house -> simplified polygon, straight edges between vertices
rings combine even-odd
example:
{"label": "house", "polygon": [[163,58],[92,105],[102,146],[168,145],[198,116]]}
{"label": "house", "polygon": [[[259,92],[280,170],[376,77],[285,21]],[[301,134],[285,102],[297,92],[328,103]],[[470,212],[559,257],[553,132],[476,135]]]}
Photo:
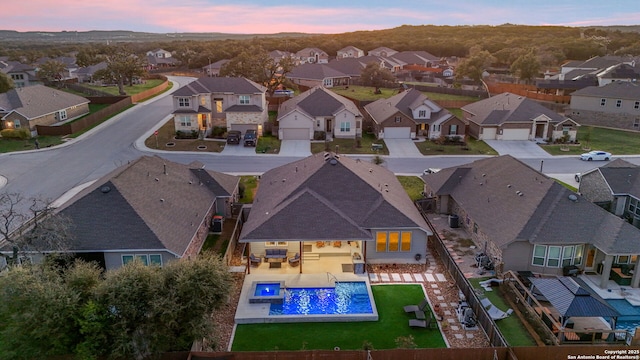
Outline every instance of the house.
{"label": "house", "polygon": [[36,69],[32,65],[23,64],[19,62],[12,61],[6,63],[6,66],[2,66],[0,70],[4,73],[13,81],[14,87],[18,88],[32,85],[41,84],[41,82],[36,73]]}
{"label": "house", "polygon": [[468,134],[479,140],[526,140],[541,139],[553,141],[561,139],[565,141],[576,141],[578,123],[570,118],[563,116],[528,98],[508,93],[502,93],[462,107],[465,122],[468,126]]}
{"label": "house", "polygon": [[0,123],[2,129],[13,129],[24,128],[28,129],[32,134],[36,134],[36,125],[51,125],[70,121],[85,115],[89,113],[89,100],[83,97],[77,95],[47,87],[43,85],[34,85],[25,87],[12,89],[5,93],[0,94]]}
{"label": "house", "polygon": [[600,72],[596,75],[598,79],[598,86],[603,86],[613,82],[636,82],[640,80],[640,66],[628,65],[630,64],[622,63],[611,66]]}
{"label": "house", "polygon": [[237,130],[243,133],[247,130],[255,130],[261,136],[264,123],[268,120],[268,112],[265,87],[245,78],[233,77],[202,77],[178,89],[172,93],[173,101],[175,127],[176,131],[197,131],[203,136],[210,134],[213,126],[225,127],[229,130]]}
{"label": "house", "polygon": [[363,50],[360,49],[353,46],[347,46],[337,51],[337,59],[348,58],[357,58],[362,57],[365,55]]}
{"label": "house", "polygon": [[261,257],[270,249],[283,249],[286,254],[301,254],[300,274],[303,270],[306,261],[322,262],[341,255],[349,262],[357,261],[361,264],[425,264],[425,255],[427,248],[427,237],[431,234],[426,223],[394,174],[385,168],[363,161],[330,153],[320,153],[270,170],[263,174],[247,219],[243,226],[238,242],[248,244],[249,252]]}
{"label": "house", "polygon": [[391,49],[387,47],[379,47],[368,51],[367,55],[373,56],[384,57],[389,57],[397,53],[398,53],[398,51]]}
{"label": "house", "polygon": [[640,166],[635,165],[621,159],[616,159],[599,168],[595,168],[580,175],[579,191],[586,199],[602,207],[608,211],[627,220],[635,226],[640,228]]}
{"label": "house", "polygon": [[70,231],[74,235],[68,250],[83,259],[96,261],[106,269],[115,269],[137,258],[144,263],[162,265],[177,259],[197,256],[208,234],[213,215],[219,214],[230,218],[232,205],[236,198],[239,181],[237,177],[203,169],[202,164],[185,165],[168,161],[159,157],[145,156],[112,171],[84,189],[57,209],[58,213],[69,218],[72,224]]}
{"label": "house", "polygon": [[36,75],[40,69],[40,66],[50,61],[62,64],[64,67],[64,69],[60,75],[63,77],[59,80],[67,80],[76,78],[75,73],[79,67],[76,62],[75,56],[61,56],[54,58],[45,57],[39,58],[36,62],[37,67],[36,71]]}
{"label": "house", "polygon": [[278,110],[278,121],[279,127],[278,138],[282,140],[303,140],[314,139],[314,132],[324,132],[327,138],[354,138],[362,136],[362,115],[355,104],[350,100],[320,86],[317,86],[288,100],[281,104]]}
{"label": "house", "polygon": [[219,76],[221,70],[223,66],[229,62],[231,60],[225,59],[221,59],[223,60],[220,60],[202,67],[204,73],[205,72],[209,77],[214,76]]}
{"label": "house", "polygon": [[160,59],[167,59],[172,57],[172,53],[163,49],[159,48],[158,48],[151,50],[146,53],[146,56],[151,56]]}
{"label": "house", "polygon": [[77,78],[79,83],[90,83],[94,82],[94,74],[98,71],[103,70],[107,68],[107,63],[103,61],[97,64],[79,68],[75,74]]}
{"label": "house", "polygon": [[424,136],[430,139],[436,139],[442,136],[454,136],[465,137],[465,124],[451,113],[428,98],[418,90],[410,89],[386,99],[380,99],[372,103],[365,105],[364,109],[367,120],[371,122],[372,129],[378,138],[391,138],[412,139],[418,136]]}
{"label": "house", "polygon": [[296,55],[292,53],[287,51],[278,50],[274,50],[269,52],[269,56],[276,64],[286,58],[289,58],[295,61],[296,59]]}
{"label": "house", "polygon": [[640,84],[637,82],[628,82],[615,82],[602,86],[590,86],[574,92],[571,96],[571,101],[569,109],[570,116],[583,124],[629,130],[640,130]]}
{"label": "house", "polygon": [[413,65],[425,67],[434,67],[440,63],[440,58],[437,57],[425,51],[402,51],[386,56],[388,58],[399,64],[402,64],[402,67],[409,65]]}
{"label": "house", "polygon": [[308,88],[319,86],[330,88],[336,86],[345,86],[350,84],[350,76],[340,71],[334,69],[327,64],[306,63],[295,67],[292,71],[287,74],[287,78],[297,85]]}
{"label": "house", "polygon": [[[498,157],[479,160],[469,164],[448,168],[435,173],[422,176],[428,198],[423,207],[434,209],[435,213],[455,216],[458,224],[468,231],[478,249],[482,250],[492,261],[498,274],[508,271],[530,271],[534,273],[560,276],[567,267],[574,266],[582,271],[600,273],[599,287],[606,289],[611,272],[620,262],[633,260],[637,269],[640,258],[640,231],[624,220],[610,213],[511,156],[506,155]],[[637,271],[630,280],[630,286],[638,287],[640,282],[640,272]]]}
{"label": "house", "polygon": [[325,64],[329,62],[329,55],[324,51],[320,49],[316,48],[305,48],[295,53],[295,56],[298,60],[300,64],[314,63],[315,64]]}
{"label": "house", "polygon": [[360,78],[362,71],[368,64],[373,63],[378,64],[381,68],[385,68],[393,72],[396,70],[396,64],[379,57],[373,56],[364,56],[357,58],[350,58],[350,57],[332,60],[326,65],[339,72],[349,76],[352,82]]}

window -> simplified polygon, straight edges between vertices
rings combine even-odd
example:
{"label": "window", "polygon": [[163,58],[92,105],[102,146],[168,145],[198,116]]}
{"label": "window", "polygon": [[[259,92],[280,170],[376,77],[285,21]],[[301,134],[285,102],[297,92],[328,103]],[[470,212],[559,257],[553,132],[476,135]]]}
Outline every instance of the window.
{"label": "window", "polygon": [[478,227],[477,223],[474,223],[473,228],[473,233],[476,234],[478,233]]}
{"label": "window", "polygon": [[24,80],[24,74],[12,74],[11,76],[12,80]]}
{"label": "window", "polygon": [[563,126],[562,129],[563,136],[564,135],[568,135],[570,130],[571,130],[571,127],[567,126]]}
{"label": "window", "polygon": [[215,107],[216,112],[218,113],[222,113],[223,111],[223,100],[221,99],[214,99]]}
{"label": "window", "polygon": [[540,245],[535,245],[534,248],[533,258],[532,263],[533,265],[544,266],[546,255],[546,246]]}
{"label": "window", "polygon": [[148,257],[145,253],[145,255],[136,255],[136,260],[140,261],[140,262],[146,266],[148,265]]}
{"label": "window", "polygon": [[563,248],[562,263],[562,267],[572,265],[574,248],[573,246],[566,246]]}
{"label": "window", "polygon": [[640,119],[634,119],[633,127],[637,128],[640,127]]}
{"label": "window", "polygon": [[620,264],[628,264],[629,262],[630,257],[625,255],[618,255],[620,256],[616,256],[616,258],[615,263]]}
{"label": "window", "polygon": [[250,103],[250,96],[248,95],[240,95],[239,98],[239,103],[242,105],[249,105]]}
{"label": "window", "polygon": [[396,123],[400,123],[402,119],[401,116],[395,116],[394,120]]}
{"label": "window", "polygon": [[125,265],[133,261],[134,260],[134,256],[132,255],[122,255],[122,261],[123,265]]}
{"label": "window", "polygon": [[350,132],[350,122],[341,122],[340,125],[340,132]]}
{"label": "window", "polygon": [[146,266],[153,265],[162,266],[162,256],[159,254],[150,254],[152,255],[144,254],[139,254],[131,255],[133,254],[121,255],[122,260],[122,264],[125,265],[134,261],[138,261]]}
{"label": "window", "polygon": [[411,250],[411,246],[412,234],[410,231],[406,232],[391,231],[389,232],[376,232],[376,252],[407,252]]}
{"label": "window", "polygon": [[387,237],[387,233],[385,232],[377,232],[376,237],[376,251],[379,252],[385,252],[386,250]]}
{"label": "window", "polygon": [[418,117],[421,118],[425,118],[426,116],[426,110],[420,110],[419,113]]}
{"label": "window", "polygon": [[449,135],[457,135],[457,125],[450,125],[450,128]]}
{"label": "window", "polygon": [[14,120],[13,123],[15,129],[17,129],[21,127],[21,124],[19,120]]}
{"label": "window", "polygon": [[190,127],[191,125],[191,117],[189,116],[181,116],[180,119],[180,126],[185,127]]}
{"label": "window", "polygon": [[599,105],[604,107],[606,104],[606,99],[604,98],[602,98],[600,103],[601,104]]}
{"label": "window", "polygon": [[616,99],[616,107],[618,108],[622,107],[622,100],[618,99],[617,101]]}
{"label": "window", "polygon": [[584,252],[584,245],[577,245],[576,247],[575,245],[575,250],[574,254],[573,265],[581,265]]}
{"label": "window", "polygon": [[150,254],[149,257],[151,266],[152,265],[162,266],[162,256],[159,254]]}
{"label": "window", "polygon": [[206,96],[201,96],[200,99],[200,105],[205,106],[207,102],[206,101]]}
{"label": "window", "polygon": [[640,109],[640,101],[635,101],[634,104],[634,109],[636,109],[636,110]]}
{"label": "window", "polygon": [[265,242],[265,245],[268,246],[287,246],[287,242],[280,241],[278,242],[273,241],[271,242]]}
{"label": "window", "polygon": [[397,252],[399,249],[399,233],[397,232],[389,232],[388,243],[388,251],[391,252]]}
{"label": "window", "polygon": [[57,113],[58,121],[62,121],[67,119],[67,114],[66,110],[61,110]]}
{"label": "window", "polygon": [[356,121],[356,129],[360,129],[361,127],[361,121]]}
{"label": "window", "polygon": [[639,217],[640,215],[640,201],[634,198],[630,198],[628,210],[631,215],[637,217]]}
{"label": "window", "polygon": [[433,127],[433,131],[435,132],[439,132],[441,128],[441,125],[435,125],[434,123]]}
{"label": "window", "polygon": [[400,250],[404,252],[407,252],[411,250],[411,245],[412,233],[410,232],[402,232],[401,235],[401,243]]}
{"label": "window", "polygon": [[178,98],[178,106],[181,107],[190,107],[190,98]]}
{"label": "window", "polygon": [[560,263],[560,259],[562,248],[561,246],[549,246],[548,248],[547,261],[547,267],[558,267]]}

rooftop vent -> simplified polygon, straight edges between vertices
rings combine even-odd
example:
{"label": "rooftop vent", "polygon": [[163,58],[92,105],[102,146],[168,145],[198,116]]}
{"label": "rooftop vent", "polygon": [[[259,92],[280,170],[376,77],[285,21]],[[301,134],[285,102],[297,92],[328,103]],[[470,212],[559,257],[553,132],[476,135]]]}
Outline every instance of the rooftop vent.
{"label": "rooftop vent", "polygon": [[332,165],[335,165],[339,162],[334,158],[332,159],[328,162]]}
{"label": "rooftop vent", "polygon": [[573,202],[577,202],[578,201],[578,197],[574,194],[570,194],[568,197],[569,200]]}
{"label": "rooftop vent", "polygon": [[101,187],[100,191],[103,193],[107,193],[110,192],[111,188],[108,186],[105,186]]}

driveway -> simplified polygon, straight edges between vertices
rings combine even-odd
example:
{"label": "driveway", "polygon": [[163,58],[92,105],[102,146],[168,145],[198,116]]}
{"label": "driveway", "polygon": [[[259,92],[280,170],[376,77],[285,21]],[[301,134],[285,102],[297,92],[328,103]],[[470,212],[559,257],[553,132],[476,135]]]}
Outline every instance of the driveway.
{"label": "driveway", "polygon": [[310,146],[310,140],[282,140],[279,155],[288,156],[295,156],[306,157],[311,155]]}
{"label": "driveway", "polygon": [[221,154],[226,155],[233,155],[242,156],[255,155],[256,153],[256,148],[251,146],[246,146],[246,147],[241,144],[236,145],[230,144],[226,144]]}
{"label": "driveway", "polygon": [[551,158],[552,156],[545,151],[533,141],[521,140],[483,140],[500,155],[510,155],[516,158]]}
{"label": "driveway", "polygon": [[383,139],[389,151],[389,157],[407,158],[418,157],[423,157],[414,143],[411,139]]}

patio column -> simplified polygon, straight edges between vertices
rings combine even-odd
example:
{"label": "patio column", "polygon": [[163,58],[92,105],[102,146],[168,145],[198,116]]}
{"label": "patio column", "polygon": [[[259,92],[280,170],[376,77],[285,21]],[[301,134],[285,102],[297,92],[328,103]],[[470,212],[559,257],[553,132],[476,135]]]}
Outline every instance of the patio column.
{"label": "patio column", "polygon": [[612,266],[614,257],[613,255],[606,255],[604,260],[600,283],[599,287],[603,289],[607,289],[607,282],[608,282]]}
{"label": "patio column", "polygon": [[639,255],[634,265],[633,275],[631,283],[631,288],[636,288],[640,287],[640,255]]}

